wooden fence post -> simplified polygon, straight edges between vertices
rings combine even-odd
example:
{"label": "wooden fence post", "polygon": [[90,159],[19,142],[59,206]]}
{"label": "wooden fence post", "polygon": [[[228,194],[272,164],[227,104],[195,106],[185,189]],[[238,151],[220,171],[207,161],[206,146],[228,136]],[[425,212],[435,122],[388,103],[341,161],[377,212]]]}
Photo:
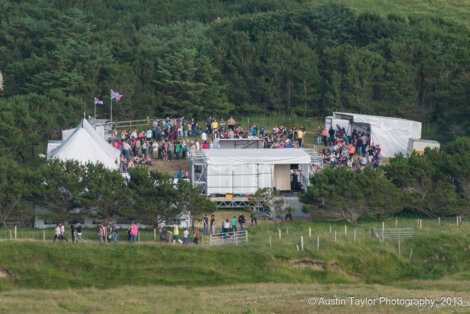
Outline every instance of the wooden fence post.
{"label": "wooden fence post", "polygon": [[384,236],[385,222],[382,222],[382,242],[384,242]]}
{"label": "wooden fence post", "polygon": [[304,251],[304,239],[302,234],[300,240],[301,250]]}
{"label": "wooden fence post", "polygon": [[320,244],[320,239],[318,233],[317,235],[317,250],[319,250]]}
{"label": "wooden fence post", "polygon": [[246,239],[246,243],[248,243],[248,230],[245,230]]}
{"label": "wooden fence post", "polygon": [[269,241],[269,245],[271,249],[272,246],[272,237],[270,234]]}
{"label": "wooden fence post", "polygon": [[413,249],[410,249],[409,262],[411,262],[413,251]]}
{"label": "wooden fence post", "polygon": [[398,254],[401,255],[401,251],[400,240],[400,234],[398,234]]}
{"label": "wooden fence post", "polygon": [[329,233],[332,233],[332,229],[330,224],[329,227]]}
{"label": "wooden fence post", "polygon": [[281,229],[278,229],[279,240],[281,240],[282,236],[282,234]]}
{"label": "wooden fence post", "polygon": [[17,225],[15,225],[14,228],[14,238],[16,241],[17,237]]}
{"label": "wooden fence post", "polygon": [[289,233],[287,232],[289,231],[287,227],[286,230],[286,235],[287,237]]}
{"label": "wooden fence post", "polygon": [[309,236],[311,239],[311,227],[309,227]]}
{"label": "wooden fence post", "polygon": [[44,229],[43,231],[43,242],[47,241],[46,240],[46,234]]}
{"label": "wooden fence post", "polygon": [[353,241],[355,244],[356,240],[356,228],[354,228]]}
{"label": "wooden fence post", "polygon": [[12,240],[12,230],[9,230],[10,240]]}
{"label": "wooden fence post", "polygon": [[398,228],[398,221],[396,218],[395,223],[395,227]]}
{"label": "wooden fence post", "polygon": [[346,234],[347,236],[347,225],[344,225],[345,236]]}
{"label": "wooden fence post", "polygon": [[441,221],[440,217],[438,217],[438,225],[440,225]]}
{"label": "wooden fence post", "polygon": [[456,225],[459,226],[459,216],[456,216]]}
{"label": "wooden fence post", "polygon": [[155,242],[157,239],[156,232],[156,228],[153,229],[154,238]]}
{"label": "wooden fence post", "polygon": [[334,240],[335,244],[337,240],[337,233],[338,232],[334,231]]}
{"label": "wooden fence post", "polygon": [[141,232],[138,232],[138,243],[142,242],[141,241],[141,235],[140,237]]}

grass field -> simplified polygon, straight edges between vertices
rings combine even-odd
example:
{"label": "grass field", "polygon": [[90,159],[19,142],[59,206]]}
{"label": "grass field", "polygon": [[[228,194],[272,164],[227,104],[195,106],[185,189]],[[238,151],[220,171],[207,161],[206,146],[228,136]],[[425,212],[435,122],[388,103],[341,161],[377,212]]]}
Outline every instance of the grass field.
{"label": "grass field", "polygon": [[[85,289],[39,290],[28,290],[12,291],[0,293],[0,309],[4,309],[3,313],[68,313],[72,312],[93,313],[199,313],[311,313],[316,312],[339,313],[373,313],[382,312],[387,313],[398,312],[415,313],[419,311],[432,310],[447,313],[468,313],[470,307],[457,305],[442,307],[411,307],[380,304],[363,306],[351,304],[350,298],[357,300],[382,297],[395,298],[431,298],[441,302],[441,298],[451,296],[464,302],[470,300],[470,289],[468,284],[446,280],[442,280],[431,285],[415,281],[416,288],[395,287],[369,284],[276,284],[270,283],[256,284],[231,285],[212,287],[166,287],[158,286],[144,287],[128,286],[103,290],[94,288]],[[310,305],[314,301],[318,302],[322,298],[344,298],[346,305]],[[459,291],[448,289],[449,285],[458,287]]]}
{"label": "grass field", "polygon": [[[266,220],[256,227],[249,227],[249,243],[241,246],[210,247],[192,245],[185,247],[157,243],[153,238],[153,230],[142,230],[140,244],[130,246],[123,238],[118,245],[104,245],[90,239],[95,236],[96,230],[85,230],[86,243],[51,243],[50,237],[44,244],[41,230],[18,230],[19,240],[9,240],[10,229],[0,230],[0,267],[8,270],[12,276],[0,279],[0,313],[27,312],[47,313],[55,312],[129,312],[188,313],[271,313],[323,311],[333,313],[370,312],[416,312],[416,307],[380,305],[361,307],[349,304],[338,306],[308,304],[308,297],[320,298],[349,297],[363,298],[367,297],[414,298],[429,296],[437,299],[448,296],[470,301],[470,224],[465,221],[457,227],[455,218],[423,220],[422,229],[418,228],[415,218],[390,218],[385,223],[385,227],[414,227],[416,235],[411,239],[400,241],[400,253],[396,239],[382,242],[371,238],[370,231],[373,227],[380,228],[381,224],[372,220],[361,222],[356,231],[342,222],[286,221],[276,224]],[[455,305],[439,308],[439,312],[468,312],[468,308]],[[304,237],[304,251],[298,251],[300,236]],[[239,211],[219,213],[218,219]],[[317,235],[320,245],[317,250]]]}

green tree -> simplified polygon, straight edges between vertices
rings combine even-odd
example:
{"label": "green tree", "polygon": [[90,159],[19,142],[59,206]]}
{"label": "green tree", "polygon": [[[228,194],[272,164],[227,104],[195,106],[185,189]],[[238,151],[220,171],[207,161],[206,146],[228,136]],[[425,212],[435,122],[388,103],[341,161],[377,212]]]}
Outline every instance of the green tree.
{"label": "green tree", "polygon": [[163,221],[168,221],[176,216],[177,213],[173,204],[174,200],[178,197],[178,192],[174,187],[172,178],[167,174],[156,171],[150,171],[144,167],[137,167],[130,170],[130,179],[128,184],[129,188],[132,192],[133,198],[133,206],[135,209],[133,213],[134,217],[139,220],[154,224],[156,226]]}
{"label": "green tree", "polygon": [[449,179],[448,171],[445,168],[448,162],[446,154],[438,151],[430,151],[428,149],[424,155],[418,155],[414,154],[407,158],[400,156],[390,159],[390,164],[384,168],[387,176],[393,184],[399,188],[404,199],[406,209],[431,217],[452,215],[457,213],[459,200],[455,187]]}
{"label": "green tree", "polygon": [[122,175],[118,170],[109,170],[101,164],[94,164],[88,163],[86,167],[83,179],[84,192],[81,196],[83,200],[82,204],[87,207],[87,214],[95,218],[105,225],[113,221],[114,217],[125,216],[129,207],[129,202],[132,196],[131,191],[126,185],[125,180]]}
{"label": "green tree", "polygon": [[337,169],[327,168],[323,171],[312,176],[310,181],[310,185],[305,193],[301,194],[301,199],[305,204],[305,210],[314,217],[319,217],[329,219],[344,219],[353,225],[357,225],[359,219],[363,217],[373,217],[382,218],[388,215],[394,214],[402,209],[401,198],[398,190],[384,175],[382,171],[368,168],[361,170],[352,170],[342,167]]}
{"label": "green tree", "polygon": [[22,223],[28,221],[32,218],[33,214],[31,203],[31,192],[32,186],[31,184],[32,174],[29,170],[22,167],[15,162],[7,159],[2,161],[0,164],[0,224],[5,227],[14,221],[17,223]]}
{"label": "green tree", "polygon": [[67,221],[71,219],[84,217],[87,214],[79,208],[84,204],[83,196],[86,191],[86,187],[84,183],[85,173],[85,166],[81,165],[75,161],[68,161],[52,160],[46,165],[40,168],[36,175],[35,182],[35,188],[33,191],[33,200],[36,205],[40,205],[44,210],[37,211],[36,215],[57,220],[63,222]]}

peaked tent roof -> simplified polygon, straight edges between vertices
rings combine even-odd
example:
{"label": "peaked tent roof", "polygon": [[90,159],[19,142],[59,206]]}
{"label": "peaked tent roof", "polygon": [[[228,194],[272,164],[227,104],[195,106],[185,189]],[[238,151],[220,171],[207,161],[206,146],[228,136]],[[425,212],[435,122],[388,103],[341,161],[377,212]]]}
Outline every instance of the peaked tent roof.
{"label": "peaked tent roof", "polygon": [[63,160],[75,160],[81,163],[100,163],[110,169],[118,169],[119,163],[120,151],[114,148],[101,137],[99,135],[86,119],[83,119],[79,126],[57,147],[51,150],[48,155],[48,159],[57,158]]}

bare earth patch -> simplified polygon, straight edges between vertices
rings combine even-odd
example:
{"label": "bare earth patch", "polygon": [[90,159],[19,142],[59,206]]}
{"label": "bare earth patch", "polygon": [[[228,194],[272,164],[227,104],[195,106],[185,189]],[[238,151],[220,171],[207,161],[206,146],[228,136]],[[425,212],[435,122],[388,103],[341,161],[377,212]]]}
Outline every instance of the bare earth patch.
{"label": "bare earth patch", "polygon": [[294,260],[289,261],[290,264],[296,266],[301,266],[310,267],[317,270],[325,270],[329,268],[336,270],[340,268],[340,266],[337,262],[333,262],[328,265],[328,263],[324,261],[316,259],[304,258],[300,259]]}
{"label": "bare earth patch", "polygon": [[10,271],[4,268],[0,268],[0,278],[8,278],[12,276],[10,275],[12,275]]}

